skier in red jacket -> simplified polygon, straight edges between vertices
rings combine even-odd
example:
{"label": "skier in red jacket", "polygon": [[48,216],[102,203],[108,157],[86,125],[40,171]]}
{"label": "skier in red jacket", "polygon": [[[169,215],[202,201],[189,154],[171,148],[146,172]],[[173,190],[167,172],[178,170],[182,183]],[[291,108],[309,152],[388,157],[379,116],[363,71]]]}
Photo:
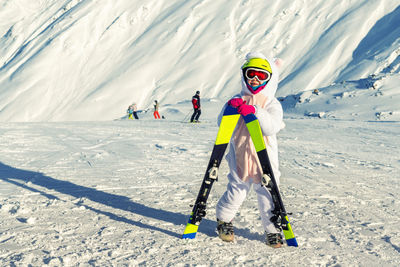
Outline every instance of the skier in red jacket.
{"label": "skier in red jacket", "polygon": [[201,114],[200,97],[200,91],[197,91],[195,95],[192,98],[192,102],[194,111],[190,121],[192,123],[196,123],[200,121],[198,120]]}

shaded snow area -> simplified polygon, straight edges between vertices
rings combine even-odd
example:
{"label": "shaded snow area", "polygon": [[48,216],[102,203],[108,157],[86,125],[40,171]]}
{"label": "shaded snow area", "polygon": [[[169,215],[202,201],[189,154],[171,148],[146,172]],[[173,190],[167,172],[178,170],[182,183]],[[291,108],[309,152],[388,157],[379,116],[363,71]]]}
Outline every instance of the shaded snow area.
{"label": "shaded snow area", "polygon": [[1,123],[0,128],[0,254],[0,266],[166,266],[267,266],[400,266],[400,233],[398,229],[400,162],[398,156],[400,124],[393,122],[362,122],[300,117],[286,117],[286,127],[279,135],[282,177],[281,189],[287,209],[294,214],[289,215],[299,244],[298,248],[271,249],[265,245],[254,192],[252,191],[234,220],[236,243],[225,243],[219,239],[215,231],[215,206],[226,187],[227,162],[222,162],[219,181],[215,185],[210,196],[207,215],[200,227],[196,239],[184,241],[181,237],[207,165],[217,129],[213,120],[194,125],[171,120],[154,121],[146,118],[136,121],[50,123]]}

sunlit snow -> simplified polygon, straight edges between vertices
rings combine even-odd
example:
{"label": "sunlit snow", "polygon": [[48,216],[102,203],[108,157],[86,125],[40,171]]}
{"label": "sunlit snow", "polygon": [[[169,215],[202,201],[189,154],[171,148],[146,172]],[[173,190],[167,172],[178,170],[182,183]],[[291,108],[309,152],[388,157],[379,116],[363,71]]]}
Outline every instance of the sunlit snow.
{"label": "sunlit snow", "polygon": [[[0,266],[364,266],[400,266],[400,233],[398,229],[400,161],[397,155],[400,145],[400,6],[397,0],[314,1],[296,0],[269,1],[255,0],[216,1],[138,0],[0,0]],[[274,250],[265,245],[255,194],[251,193],[234,220],[236,239],[234,243],[222,243],[215,231],[215,206],[226,186],[228,168],[225,161],[221,164],[220,176],[210,195],[207,213],[195,240],[182,240],[181,236],[200,186],[217,132],[216,117],[224,103],[240,90],[240,67],[248,51],[257,51],[281,59],[281,80],[277,95],[284,108],[286,128],[278,134],[282,194],[299,246]],[[202,112],[200,124],[187,124],[192,111],[191,97],[197,90],[201,90]],[[138,104],[140,120],[126,120],[126,108],[134,102]],[[159,100],[162,120],[152,119],[153,100]]]}

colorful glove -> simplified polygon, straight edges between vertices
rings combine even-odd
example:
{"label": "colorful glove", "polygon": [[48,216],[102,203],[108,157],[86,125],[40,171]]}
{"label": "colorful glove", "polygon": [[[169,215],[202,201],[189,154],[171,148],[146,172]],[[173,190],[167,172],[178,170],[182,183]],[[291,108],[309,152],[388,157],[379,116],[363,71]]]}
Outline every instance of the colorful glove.
{"label": "colorful glove", "polygon": [[238,113],[244,116],[246,116],[250,114],[254,114],[256,111],[255,107],[252,105],[245,105],[246,101],[244,101],[243,104],[238,107]]}
{"label": "colorful glove", "polygon": [[241,98],[232,98],[232,99],[228,101],[228,105],[233,106],[231,107],[237,108],[244,103],[243,99]]}

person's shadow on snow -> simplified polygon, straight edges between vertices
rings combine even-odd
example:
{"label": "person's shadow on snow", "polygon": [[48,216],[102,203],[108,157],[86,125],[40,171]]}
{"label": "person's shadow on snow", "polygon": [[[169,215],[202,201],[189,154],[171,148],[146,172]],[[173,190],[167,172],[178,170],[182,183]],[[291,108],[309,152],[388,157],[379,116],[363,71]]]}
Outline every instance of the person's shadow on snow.
{"label": "person's shadow on snow", "polygon": [[[127,223],[135,226],[161,232],[181,239],[184,228],[190,216],[165,210],[149,207],[139,203],[134,202],[127,197],[104,192],[93,188],[82,186],[66,181],[56,179],[42,174],[43,173],[14,168],[0,162],[0,180],[40,194],[45,197],[51,199],[58,199],[60,198],[45,191],[53,190],[60,193],[78,198],[85,198],[94,202],[114,208],[134,213],[141,216],[171,223],[177,225],[182,225],[182,233],[177,233],[152,225],[147,224],[120,216],[110,212],[101,210],[81,203],[75,205],[83,206],[89,210],[107,216],[111,219],[121,222]],[[198,231],[211,237],[216,237],[215,229],[216,222],[204,218]],[[258,234],[252,233],[246,229],[238,229],[237,234],[251,240],[262,240],[262,236]],[[44,191],[30,186],[32,185],[43,187],[46,190]],[[190,211],[188,206],[188,215]]]}

